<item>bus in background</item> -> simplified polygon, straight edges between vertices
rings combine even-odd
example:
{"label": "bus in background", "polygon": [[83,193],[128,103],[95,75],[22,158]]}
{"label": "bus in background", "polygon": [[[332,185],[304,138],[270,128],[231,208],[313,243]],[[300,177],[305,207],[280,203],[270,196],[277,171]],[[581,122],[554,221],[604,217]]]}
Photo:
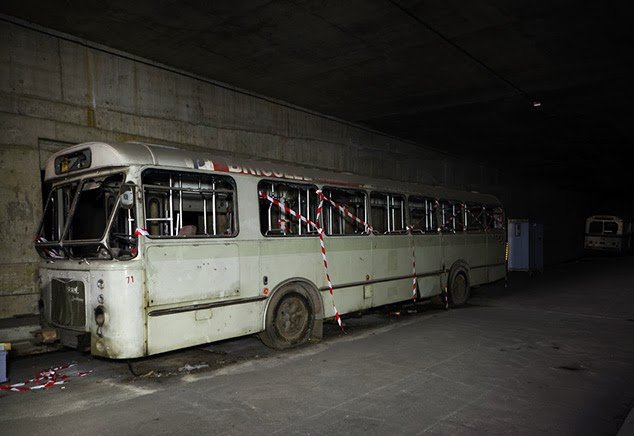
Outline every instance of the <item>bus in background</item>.
{"label": "bus in background", "polygon": [[47,326],[56,329],[64,346],[88,345],[92,354],[115,359],[134,358],[244,335],[257,334],[267,346],[282,349],[321,339],[324,319],[337,319],[342,314],[412,299],[442,298],[457,307],[468,300],[470,288],[505,278],[505,218],[500,202],[493,196],[432,186],[366,178],[268,162],[247,162],[169,147],[137,143],[92,143],[80,144],[52,155],[46,163],[45,183],[51,188],[35,247],[41,257],[40,274],[43,313]]}
{"label": "bus in background", "polygon": [[623,254],[630,251],[631,247],[632,227],[632,223],[627,221],[620,217],[611,215],[593,215],[586,219],[584,248],[590,253],[606,253]]}

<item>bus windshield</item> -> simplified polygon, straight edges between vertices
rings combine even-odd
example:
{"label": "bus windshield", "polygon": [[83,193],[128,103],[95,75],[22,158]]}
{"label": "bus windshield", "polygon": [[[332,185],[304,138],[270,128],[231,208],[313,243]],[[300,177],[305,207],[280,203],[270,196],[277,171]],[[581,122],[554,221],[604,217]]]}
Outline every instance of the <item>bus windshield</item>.
{"label": "bus windshield", "polygon": [[114,259],[124,259],[136,256],[136,237],[134,233],[135,217],[133,205],[133,194],[132,187],[123,183],[125,176],[121,173],[97,177],[90,177],[53,188],[48,198],[41,227],[36,242],[36,247],[40,255],[45,258]]}

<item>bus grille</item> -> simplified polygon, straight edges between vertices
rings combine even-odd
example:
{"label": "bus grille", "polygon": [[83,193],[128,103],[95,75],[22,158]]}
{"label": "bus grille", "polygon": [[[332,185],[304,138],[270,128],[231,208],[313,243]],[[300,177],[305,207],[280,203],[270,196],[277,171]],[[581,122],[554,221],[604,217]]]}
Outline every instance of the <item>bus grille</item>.
{"label": "bus grille", "polygon": [[85,287],[83,282],[74,280],[52,279],[52,294],[51,317],[53,322],[61,327],[84,328],[86,320],[85,313]]}

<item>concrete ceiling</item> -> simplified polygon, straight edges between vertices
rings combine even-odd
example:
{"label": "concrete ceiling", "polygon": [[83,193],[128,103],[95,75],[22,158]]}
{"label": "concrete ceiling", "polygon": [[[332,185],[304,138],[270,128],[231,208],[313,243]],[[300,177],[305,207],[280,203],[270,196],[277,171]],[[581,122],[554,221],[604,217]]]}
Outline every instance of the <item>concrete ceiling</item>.
{"label": "concrete ceiling", "polygon": [[498,167],[545,177],[568,189],[618,189],[631,188],[632,164],[625,157],[634,139],[630,116],[634,93],[633,18],[631,1],[581,2],[577,0],[496,0],[468,1],[360,0],[338,1],[247,0],[221,1],[187,0],[131,2],[125,0],[44,2],[3,0],[0,12],[191,72],[420,143],[427,146]]}

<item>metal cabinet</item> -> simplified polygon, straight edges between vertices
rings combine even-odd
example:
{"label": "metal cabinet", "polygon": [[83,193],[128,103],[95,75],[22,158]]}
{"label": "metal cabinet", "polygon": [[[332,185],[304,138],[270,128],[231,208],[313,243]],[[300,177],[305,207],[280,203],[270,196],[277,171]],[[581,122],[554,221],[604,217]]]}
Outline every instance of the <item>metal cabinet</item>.
{"label": "metal cabinet", "polygon": [[508,240],[509,248],[508,271],[526,271],[531,272],[543,270],[543,225],[539,223],[534,223],[527,219],[509,219],[508,224]]}

